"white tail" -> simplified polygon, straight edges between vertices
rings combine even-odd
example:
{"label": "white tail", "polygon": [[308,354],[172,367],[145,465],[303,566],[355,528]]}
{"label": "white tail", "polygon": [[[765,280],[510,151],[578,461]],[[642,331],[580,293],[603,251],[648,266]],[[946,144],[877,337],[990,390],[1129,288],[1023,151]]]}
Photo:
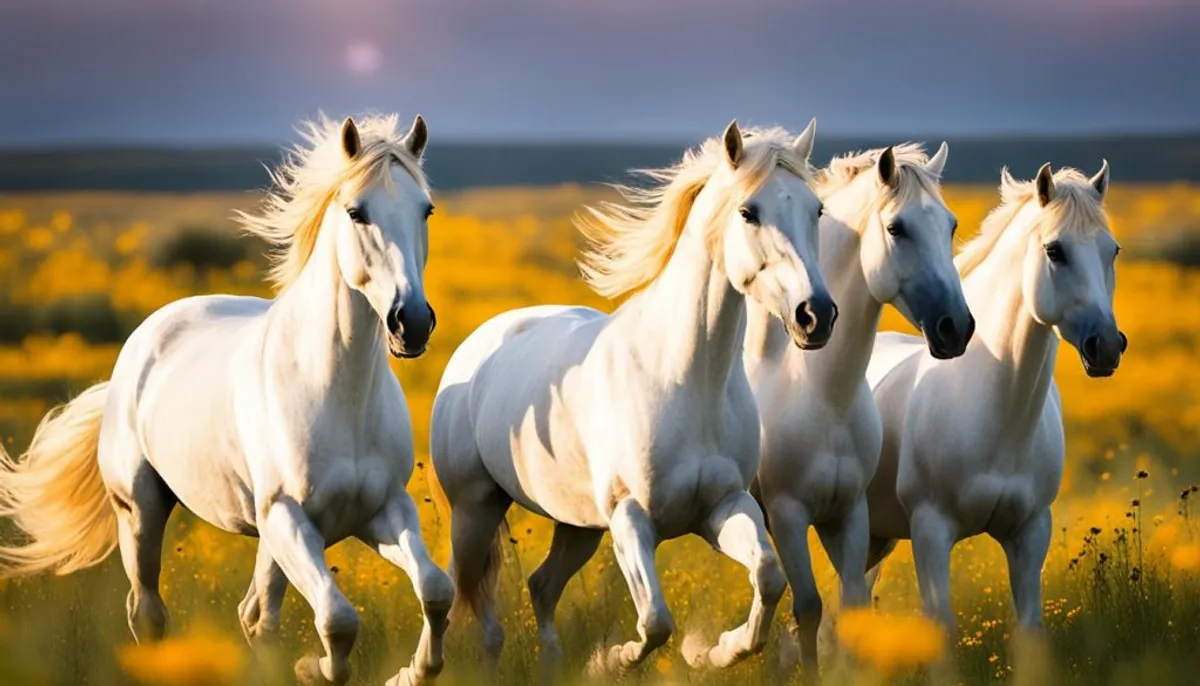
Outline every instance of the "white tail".
{"label": "white tail", "polygon": [[116,517],[100,474],[97,453],[99,434],[107,396],[108,382],[92,386],[70,402],[51,411],[38,426],[28,450],[20,460],[14,460],[0,445],[0,516],[10,517],[30,538],[24,545],[0,546],[0,576],[6,577],[33,574],[51,570],[63,575],[97,564],[109,555],[117,543]]}

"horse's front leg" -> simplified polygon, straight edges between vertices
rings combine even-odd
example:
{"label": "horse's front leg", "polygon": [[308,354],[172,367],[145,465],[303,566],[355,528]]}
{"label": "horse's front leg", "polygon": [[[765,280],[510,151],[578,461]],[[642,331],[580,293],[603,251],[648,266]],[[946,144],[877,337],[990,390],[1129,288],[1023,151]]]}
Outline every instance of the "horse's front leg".
{"label": "horse's front leg", "polygon": [[919,587],[925,611],[927,615],[940,621],[952,639],[957,625],[950,599],[950,557],[955,538],[953,523],[932,504],[923,503],[913,507],[910,519],[910,528],[913,552]]}
{"label": "horse's front leg", "polygon": [[411,663],[388,682],[389,686],[414,686],[433,679],[441,672],[443,665],[442,640],[448,625],[448,615],[454,599],[454,586],[449,576],[432,562],[422,538],[416,507],[408,493],[402,491],[389,500],[360,536],[363,541],[375,549],[381,556],[404,570],[411,580],[418,599],[421,603],[424,618],[423,627],[418,646]]}
{"label": "horse's front leg", "polygon": [[762,650],[766,642],[774,613],[785,588],[786,581],[775,554],[768,540],[761,508],[747,491],[735,491],[718,502],[709,516],[701,533],[717,549],[749,570],[754,592],[751,610],[745,623],[735,629],[723,633],[716,645],[704,651],[685,650],[685,658],[694,666],[709,664],[716,667],[726,667]]}
{"label": "horse's front leg", "polygon": [[609,525],[618,564],[626,580],[638,614],[638,630],[640,639],[611,647],[606,653],[599,654],[591,667],[605,670],[621,670],[641,662],[654,650],[664,644],[674,631],[675,625],[665,600],[655,567],[655,553],[658,541],[655,526],[643,508],[635,499],[627,496],[618,503],[611,514]]}
{"label": "horse's front leg", "polygon": [[1020,628],[1037,632],[1044,628],[1041,583],[1041,576],[1052,534],[1052,521],[1050,509],[1046,508],[1035,514],[1011,538],[997,539],[1005,551],[1018,624]]}
{"label": "horse's front leg", "polygon": [[257,552],[253,577],[246,595],[238,607],[239,616],[245,637],[252,647],[274,638],[278,628],[281,610],[288,584],[287,578],[282,570],[272,557],[265,542],[260,541]]}
{"label": "horse's front leg", "polygon": [[302,683],[319,683],[323,680],[336,684],[346,684],[350,675],[349,656],[358,632],[359,618],[353,607],[337,587],[327,565],[324,554],[325,540],[297,502],[285,495],[274,499],[260,515],[258,525],[262,541],[287,578],[314,610],[316,627],[326,653],[321,659],[303,658],[296,665],[296,679]]}

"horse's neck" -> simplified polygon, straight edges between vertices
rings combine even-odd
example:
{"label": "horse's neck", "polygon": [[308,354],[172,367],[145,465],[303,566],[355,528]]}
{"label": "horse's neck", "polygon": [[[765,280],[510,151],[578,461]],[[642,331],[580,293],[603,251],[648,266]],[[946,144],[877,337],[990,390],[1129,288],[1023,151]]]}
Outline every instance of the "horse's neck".
{"label": "horse's neck", "polygon": [[1012,436],[1027,437],[1039,421],[1053,376],[1058,342],[1051,328],[1034,320],[1024,297],[1021,280],[1012,276],[1021,270],[1012,266],[1019,263],[1021,246],[1006,245],[1002,242],[993,249],[999,253],[991,255],[963,281],[964,290],[969,308],[980,316],[972,347],[984,346],[987,354],[972,356],[984,360],[988,372],[982,377],[989,386],[986,396],[993,404],[995,423]]}
{"label": "horse's neck", "polygon": [[689,225],[681,236],[672,256],[662,273],[653,283],[618,310],[618,316],[632,323],[635,353],[643,359],[649,360],[665,385],[699,389],[703,397],[716,399],[722,396],[735,360],[739,360],[744,329],[744,297],[731,287],[727,278],[716,266],[707,246],[702,227]]}
{"label": "horse's neck", "polygon": [[871,355],[883,306],[870,293],[862,268],[859,233],[834,218],[843,215],[836,211],[835,198],[829,198],[830,216],[822,219],[820,229],[820,268],[839,311],[834,337],[827,347],[818,351],[802,351],[792,344],[783,327],[766,309],[754,302],[748,302],[748,326],[745,355],[748,370],[763,365],[774,368],[783,365],[793,377],[803,379],[805,392],[814,392],[831,407],[850,408],[864,378]]}
{"label": "horse's neck", "polygon": [[273,346],[272,355],[289,357],[289,372],[317,387],[328,389],[347,388],[360,397],[365,397],[383,354],[382,327],[366,298],[348,287],[340,272],[336,255],[335,231],[322,228],[312,255],[298,277],[276,298],[268,314],[268,345]]}

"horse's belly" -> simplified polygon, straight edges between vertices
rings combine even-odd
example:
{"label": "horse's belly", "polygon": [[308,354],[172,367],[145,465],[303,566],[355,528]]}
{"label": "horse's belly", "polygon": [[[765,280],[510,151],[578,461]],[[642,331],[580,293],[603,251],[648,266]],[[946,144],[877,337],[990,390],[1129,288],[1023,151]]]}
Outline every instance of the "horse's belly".
{"label": "horse's belly", "polygon": [[591,475],[586,460],[572,450],[564,448],[552,452],[537,439],[522,434],[512,441],[510,455],[484,455],[484,462],[493,478],[519,505],[535,513],[569,524],[582,527],[604,527],[606,522],[598,508]]}
{"label": "horse's belly", "polygon": [[183,505],[205,520],[228,531],[250,535],[256,534],[254,500],[249,475],[230,414],[230,403],[210,379],[210,386],[194,386],[199,382],[182,376],[168,388],[150,388],[142,400],[139,410],[140,431],[147,459]]}
{"label": "horse's belly", "polygon": [[201,476],[196,470],[179,470],[172,461],[165,472],[156,465],[156,469],[184,507],[211,524],[229,532],[252,536],[257,536],[257,528],[253,496],[250,485],[240,478],[234,471],[208,461]]}

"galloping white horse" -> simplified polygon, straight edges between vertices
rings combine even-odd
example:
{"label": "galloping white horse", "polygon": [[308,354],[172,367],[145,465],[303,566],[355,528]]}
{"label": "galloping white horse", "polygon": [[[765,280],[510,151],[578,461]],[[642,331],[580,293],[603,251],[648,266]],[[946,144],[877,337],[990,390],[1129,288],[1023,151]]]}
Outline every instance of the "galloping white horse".
{"label": "galloping white horse", "polygon": [[958,540],[986,532],[1005,550],[1019,625],[1034,628],[1042,626],[1041,573],[1052,531],[1050,507],[1060,486],[1065,452],[1061,402],[1053,377],[1059,336],[1078,349],[1088,376],[1109,376],[1116,370],[1127,343],[1113,316],[1114,261],[1119,248],[1109,232],[1102,202],[1109,182],[1108,163],[1091,179],[1069,168],[1052,175],[1049,164],[1042,167],[1034,182],[1015,182],[1005,169],[1001,185],[1002,203],[984,222],[981,235],[966,246],[956,261],[967,299],[979,322],[978,333],[962,358],[940,361],[923,354],[913,336],[881,333],[867,373],[884,422],[885,436],[881,462],[868,492],[872,540],[872,568],[894,547],[895,538],[911,538],[920,588],[926,611],[952,628],[955,624],[949,596],[950,549]]}
{"label": "galloping white horse", "polygon": [[660,184],[649,190],[625,190],[631,206],[607,205],[584,229],[595,243],[584,264],[585,275],[598,292],[611,296],[642,288],[611,315],[584,307],[533,307],[505,313],[480,326],[458,349],[447,366],[432,412],[432,460],[452,510],[452,569],[460,594],[483,624],[485,648],[498,656],[504,635],[491,606],[498,560],[497,530],[512,502],[557,521],[549,557],[528,580],[545,658],[555,659],[560,651],[552,616],[567,582],[595,552],[605,528],[611,532],[617,559],[637,607],[639,640],[611,647],[601,658],[605,668],[616,669],[640,662],[675,630],[654,567],[655,550],[661,541],[694,532],[749,569],[755,594],[748,622],[722,635],[717,646],[689,655],[693,662],[726,666],[762,648],[785,581],[765,532],[760,508],[747,491],[759,463],[758,412],[740,360],[747,295],[783,321],[793,342],[816,349],[828,341],[836,311],[818,272],[816,232],[820,202],[808,184],[815,122],[795,140],[779,129],[740,132],[735,122],[673,168],[649,173]]}
{"label": "galloping white horse", "polygon": [[879,459],[883,429],[865,375],[883,305],[891,302],[922,327],[932,356],[946,359],[963,353],[974,328],[952,260],[952,239],[957,222],[942,200],[938,184],[949,151],[945,144],[928,160],[919,146],[909,144],[835,159],[816,181],[825,209],[820,225],[820,264],[841,313],[831,345],[819,351],[796,350],[767,310],[750,302],[744,361],[759,407],[764,435],[758,486],[776,546],[793,593],[794,630],[805,670],[816,669],[817,632],[822,612],[809,555],[808,528],[814,524],[840,577],[845,605],[862,605],[870,600],[865,577],[869,536],[866,491]]}
{"label": "galloping white horse", "polygon": [[0,548],[1,570],[7,574],[55,570],[62,575],[102,561],[117,543],[132,586],[127,605],[130,628],[139,641],[163,636],[167,615],[158,587],[163,530],[177,502],[225,531],[260,537],[254,581],[239,610],[248,639],[275,630],[288,580],[312,606],[326,656],[296,663],[301,681],[344,683],[349,677],[348,657],[359,626],[358,614],[337,587],[324,559],[325,546],[355,535],[407,572],[423,605],[425,623],[414,663],[395,678],[398,683],[417,682],[441,670],[441,639],[454,594],[451,579],[431,562],[420,535],[416,509],[405,488],[413,469],[412,429],[403,392],[388,365],[386,352],[413,358],[423,353],[435,320],[422,288],[431,200],[419,162],[427,140],[426,126],[419,116],[405,136],[398,133],[395,116],[311,125],[308,143],[274,177],[278,186],[261,216],[244,216],[245,227],[278,247],[273,276],[281,291],[274,300],[219,295],[192,297],[164,306],[140,325],[123,346],[110,380],[92,387],[43,421],[22,461],[4,457],[0,478],[0,514],[12,516],[31,538],[26,546]]}

